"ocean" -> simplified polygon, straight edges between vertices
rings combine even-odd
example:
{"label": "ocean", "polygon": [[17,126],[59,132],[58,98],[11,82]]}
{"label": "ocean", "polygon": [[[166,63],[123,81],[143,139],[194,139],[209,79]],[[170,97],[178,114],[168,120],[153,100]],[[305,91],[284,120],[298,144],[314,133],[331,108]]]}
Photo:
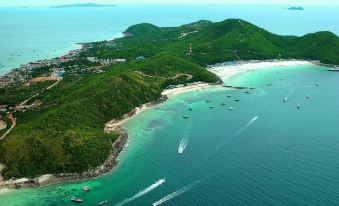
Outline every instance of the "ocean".
{"label": "ocean", "polygon": [[[101,202],[105,205],[117,206],[164,205],[211,205],[215,206],[236,205],[339,205],[339,130],[337,125],[339,113],[339,73],[327,71],[326,67],[314,65],[272,67],[238,74],[231,77],[225,84],[257,88],[248,94],[243,90],[231,90],[221,87],[214,87],[180,94],[137,115],[123,125],[129,135],[129,144],[120,156],[120,163],[110,174],[88,180],[60,183],[38,188],[27,188],[0,195],[0,206],[49,205],[75,205],[69,200],[73,196],[81,196],[85,201],[80,205],[97,205]],[[81,41],[113,38],[127,27],[127,20],[123,24],[121,19],[128,19],[129,24],[146,21],[161,25],[177,25],[201,19],[210,19],[216,21],[233,17],[242,18],[277,33],[284,34],[302,34],[319,30],[330,30],[338,34],[338,25],[334,24],[335,8],[327,8],[306,8],[305,12],[286,11],[281,7],[269,7],[249,6],[247,10],[238,6],[174,6],[167,9],[156,6],[149,8],[142,6],[124,6],[115,8],[104,8],[101,12],[93,9],[107,25],[101,22],[96,25],[90,16],[80,24],[93,25],[88,30],[89,34],[77,39],[75,33],[87,30],[70,23],[68,28],[74,27],[72,38],[63,41],[65,46]],[[59,10],[75,18],[80,18],[75,11],[86,14],[85,10]],[[81,187],[87,185],[93,189],[89,192],[81,192]],[[42,8],[36,14],[29,8],[31,15],[42,15]],[[58,16],[56,11],[44,13]],[[283,97],[288,97],[287,102],[283,102]],[[301,104],[301,109],[297,109],[297,104]],[[291,21],[292,16],[299,20]],[[316,17],[308,13],[321,15]],[[108,22],[110,14],[113,20]],[[38,18],[37,22],[46,20]],[[113,16],[112,10],[117,10]],[[100,24],[103,31],[99,31]],[[177,153],[179,148],[182,154]],[[5,10],[10,13],[15,11]]]}
{"label": "ocean", "polygon": [[286,9],[287,6],[228,5],[120,5],[116,7],[96,8],[66,8],[62,9],[48,8],[0,8],[0,75],[3,75],[12,69],[17,67],[22,64],[41,59],[56,57],[65,54],[70,50],[75,49],[80,47],[76,43],[96,41],[113,39],[122,36],[122,32],[132,25],[145,22],[152,23],[159,26],[176,26],[204,19],[214,21],[221,21],[230,18],[240,18],[249,21],[274,33],[288,35],[303,35],[307,33],[326,30],[339,34],[339,26],[338,22],[339,16],[339,7],[306,6],[304,11],[291,11]]}

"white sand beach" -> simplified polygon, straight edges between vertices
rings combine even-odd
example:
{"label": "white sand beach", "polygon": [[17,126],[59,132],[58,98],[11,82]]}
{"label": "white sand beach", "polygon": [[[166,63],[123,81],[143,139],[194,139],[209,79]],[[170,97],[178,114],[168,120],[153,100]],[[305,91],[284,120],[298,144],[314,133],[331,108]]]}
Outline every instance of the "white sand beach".
{"label": "white sand beach", "polygon": [[308,65],[312,64],[312,62],[300,60],[285,60],[283,61],[268,61],[248,62],[243,62],[232,65],[225,65],[212,67],[208,69],[210,72],[214,73],[218,76],[224,81],[236,74],[243,73],[241,72],[253,71],[258,69],[262,69],[275,67],[288,66],[304,65]]}
{"label": "white sand beach", "polygon": [[181,93],[197,90],[202,89],[213,86],[207,83],[194,83],[186,86],[170,89],[168,89],[164,90],[161,94],[170,98],[171,97],[177,95]]}

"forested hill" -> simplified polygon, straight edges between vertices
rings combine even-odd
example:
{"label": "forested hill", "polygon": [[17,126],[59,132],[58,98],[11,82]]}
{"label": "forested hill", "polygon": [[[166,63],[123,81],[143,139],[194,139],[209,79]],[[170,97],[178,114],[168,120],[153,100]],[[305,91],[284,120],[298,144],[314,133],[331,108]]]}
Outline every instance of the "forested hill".
{"label": "forested hill", "polygon": [[[34,77],[51,75],[55,68],[62,68],[64,75],[62,81],[52,88],[46,89],[54,82],[26,82],[9,87],[0,89],[0,105],[7,105],[7,108],[13,108],[22,102],[32,105],[27,111],[20,111],[8,109],[8,113],[2,112],[0,116],[7,116],[9,112],[17,119],[15,128],[5,138],[0,140],[0,162],[6,166],[1,173],[6,180],[12,177],[34,177],[44,174],[55,173],[81,172],[90,168],[94,168],[103,163],[112,150],[111,143],[116,140],[117,135],[104,133],[104,124],[114,118],[120,118],[137,106],[158,99],[163,89],[170,85],[177,84],[184,84],[199,81],[211,83],[219,82],[219,78],[202,67],[208,65],[227,61],[244,60],[288,59],[290,58],[316,60],[330,64],[339,64],[339,39],[335,34],[328,32],[319,32],[299,37],[295,36],[282,36],[274,34],[245,21],[236,19],[231,19],[220,22],[201,21],[177,27],[169,27],[165,28],[145,23],[129,27],[125,33],[125,37],[114,40],[84,44],[84,49],[79,53],[70,57],[66,62],[63,58],[59,63],[35,68],[30,74]],[[3,129],[0,134],[4,133]]]}
{"label": "forested hill", "polygon": [[[276,59],[284,59],[291,58],[311,60],[319,60],[324,63],[333,64],[339,64],[339,37],[330,32],[318,32],[299,37],[295,36],[282,36],[271,33],[248,22],[237,19],[231,19],[215,23],[208,21],[202,21],[177,27],[164,28],[155,26],[151,24],[141,24],[129,27],[126,31],[128,37],[120,40],[128,44],[132,47],[140,47],[134,49],[141,53],[143,49],[145,55],[161,51],[170,51],[184,55],[189,51],[189,44],[192,44],[192,55],[189,56],[191,60],[202,65],[211,64],[227,60]],[[155,46],[158,49],[154,51]]]}

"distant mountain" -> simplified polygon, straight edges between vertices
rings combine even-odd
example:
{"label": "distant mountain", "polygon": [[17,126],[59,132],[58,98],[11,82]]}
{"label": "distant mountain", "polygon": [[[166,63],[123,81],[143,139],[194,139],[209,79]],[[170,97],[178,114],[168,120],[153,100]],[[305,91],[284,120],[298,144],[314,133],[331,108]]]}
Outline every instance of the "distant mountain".
{"label": "distant mountain", "polygon": [[288,10],[299,10],[297,11],[306,10],[302,7],[289,7]]}
{"label": "distant mountain", "polygon": [[53,6],[50,8],[84,8],[99,7],[114,7],[117,5],[105,5],[101,4],[89,3],[86,3],[82,4],[73,4],[63,5]]}

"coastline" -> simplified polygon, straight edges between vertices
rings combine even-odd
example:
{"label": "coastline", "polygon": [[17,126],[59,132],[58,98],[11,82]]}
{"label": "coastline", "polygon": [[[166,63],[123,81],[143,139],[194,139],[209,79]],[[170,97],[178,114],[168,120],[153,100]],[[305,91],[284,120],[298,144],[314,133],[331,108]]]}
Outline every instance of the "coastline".
{"label": "coastline", "polygon": [[[196,90],[208,88],[213,86],[223,86],[221,85],[210,84],[199,82],[188,84],[188,85],[170,89],[166,89],[161,92],[161,97],[156,101],[144,104],[134,109],[119,119],[113,119],[105,124],[104,132],[115,132],[121,135],[119,137],[112,145],[112,152],[103,164],[94,169],[91,169],[82,173],[47,174],[33,179],[23,178],[14,180],[10,180],[2,182],[0,181],[0,195],[11,191],[11,190],[17,183],[25,187],[37,187],[60,182],[80,180],[97,177],[105,174],[109,174],[115,166],[119,163],[118,159],[119,155],[127,145],[128,135],[126,130],[122,128],[122,125],[129,120],[142,112],[175,96],[179,94]],[[217,65],[207,68],[210,72],[214,73],[224,81],[234,75],[245,72],[260,69],[271,68],[277,66],[284,66],[307,65],[315,64],[314,62],[299,60],[276,60],[274,61],[249,61],[239,62],[233,65]]]}
{"label": "coastline", "polygon": [[245,61],[239,62],[235,64],[229,65],[220,65],[212,66],[208,68],[209,71],[215,74],[225,81],[226,80],[232,76],[240,73],[262,69],[274,67],[286,66],[290,66],[307,65],[317,64],[317,62],[313,62],[304,60],[272,60],[270,61]]}

